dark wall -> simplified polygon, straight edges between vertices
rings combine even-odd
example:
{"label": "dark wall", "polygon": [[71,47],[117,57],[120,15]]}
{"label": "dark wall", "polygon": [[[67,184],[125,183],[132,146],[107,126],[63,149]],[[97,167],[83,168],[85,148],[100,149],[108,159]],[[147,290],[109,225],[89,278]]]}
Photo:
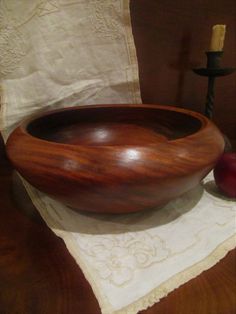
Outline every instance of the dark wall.
{"label": "dark wall", "polygon": [[[207,78],[198,76],[190,70],[194,67],[205,66],[206,62],[205,51],[209,48],[212,26],[216,24],[223,24],[227,25],[222,65],[236,67],[236,0],[146,0],[131,0],[131,13],[133,29],[140,71],[140,80],[143,103],[155,103],[180,106],[198,111],[203,113],[207,86]],[[236,138],[236,73],[229,76],[216,79],[216,86],[214,115],[213,119],[223,132],[231,138]]]}

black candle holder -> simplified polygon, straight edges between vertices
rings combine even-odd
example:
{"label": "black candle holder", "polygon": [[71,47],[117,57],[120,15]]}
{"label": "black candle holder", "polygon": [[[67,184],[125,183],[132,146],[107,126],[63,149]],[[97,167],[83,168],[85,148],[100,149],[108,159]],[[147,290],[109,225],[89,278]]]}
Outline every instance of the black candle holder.
{"label": "black candle holder", "polygon": [[235,71],[235,68],[221,68],[220,65],[221,58],[222,60],[223,51],[208,51],[206,52],[207,58],[207,67],[205,68],[199,68],[193,69],[194,72],[199,75],[208,77],[208,88],[207,92],[205,110],[205,114],[208,118],[212,119],[213,110],[214,104],[214,87],[215,79],[216,77],[229,75]]}

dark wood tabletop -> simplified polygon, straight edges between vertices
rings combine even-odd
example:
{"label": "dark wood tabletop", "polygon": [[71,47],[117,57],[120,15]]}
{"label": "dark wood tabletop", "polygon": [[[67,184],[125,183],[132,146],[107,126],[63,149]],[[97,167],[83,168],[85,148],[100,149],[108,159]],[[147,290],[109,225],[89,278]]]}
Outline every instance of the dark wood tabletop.
{"label": "dark wood tabletop", "polygon": [[[73,258],[68,252],[63,241],[55,235],[46,225],[32,204],[17,176],[14,172],[6,158],[3,143],[1,143],[0,152],[0,194],[1,198],[0,217],[0,314],[7,314],[95,314],[100,313],[99,305],[88,282]],[[197,314],[234,314],[236,310],[236,259],[235,250],[228,253],[226,257],[213,267],[174,291],[155,305],[142,313],[149,314],[153,313],[164,314],[182,314],[186,313]]]}

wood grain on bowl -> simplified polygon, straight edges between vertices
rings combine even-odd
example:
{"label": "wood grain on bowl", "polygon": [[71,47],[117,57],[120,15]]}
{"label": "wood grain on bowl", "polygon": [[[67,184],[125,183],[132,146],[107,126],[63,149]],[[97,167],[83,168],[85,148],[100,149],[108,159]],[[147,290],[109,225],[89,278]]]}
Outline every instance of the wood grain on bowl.
{"label": "wood grain on bowl", "polygon": [[224,139],[213,123],[200,114],[179,108],[154,105],[94,105],[69,108],[53,111],[26,120],[12,133],[7,142],[7,154],[13,165],[27,181],[40,190],[75,209],[103,213],[125,213],[139,211],[161,205],[178,196],[197,185],[201,180],[215,165],[224,148]]}

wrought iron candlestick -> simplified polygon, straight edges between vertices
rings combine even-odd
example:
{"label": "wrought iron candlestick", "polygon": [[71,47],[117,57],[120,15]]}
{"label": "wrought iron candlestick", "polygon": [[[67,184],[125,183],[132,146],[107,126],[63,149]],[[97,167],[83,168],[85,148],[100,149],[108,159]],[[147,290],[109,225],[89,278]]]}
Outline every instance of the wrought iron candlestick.
{"label": "wrought iron candlestick", "polygon": [[223,53],[223,51],[208,51],[206,52],[207,58],[207,67],[205,68],[199,68],[193,69],[194,72],[199,75],[208,77],[208,88],[207,92],[205,110],[205,114],[208,118],[212,118],[214,103],[214,88],[215,78],[221,76],[229,75],[235,71],[235,68],[224,68],[220,67],[220,63]]}

